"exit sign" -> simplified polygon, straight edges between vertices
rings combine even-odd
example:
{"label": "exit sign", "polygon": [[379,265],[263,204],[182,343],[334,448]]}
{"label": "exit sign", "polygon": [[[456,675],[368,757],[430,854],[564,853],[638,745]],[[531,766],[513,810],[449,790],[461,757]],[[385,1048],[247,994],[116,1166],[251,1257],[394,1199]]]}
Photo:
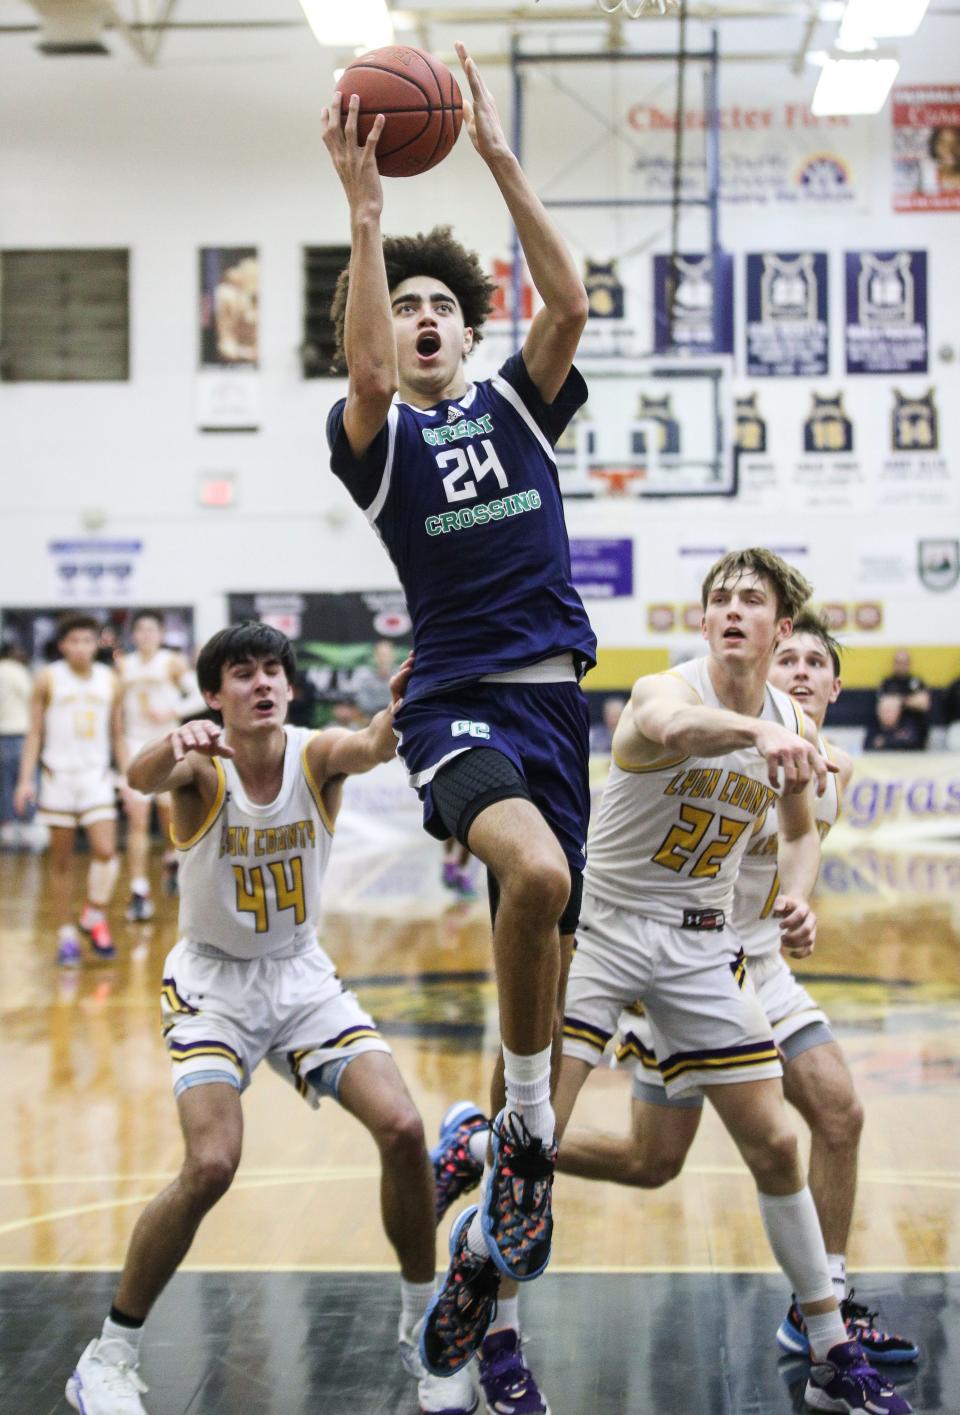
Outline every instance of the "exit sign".
{"label": "exit sign", "polygon": [[236,503],[237,480],[235,473],[201,473],[198,479],[198,502],[201,507],[212,509],[232,509]]}

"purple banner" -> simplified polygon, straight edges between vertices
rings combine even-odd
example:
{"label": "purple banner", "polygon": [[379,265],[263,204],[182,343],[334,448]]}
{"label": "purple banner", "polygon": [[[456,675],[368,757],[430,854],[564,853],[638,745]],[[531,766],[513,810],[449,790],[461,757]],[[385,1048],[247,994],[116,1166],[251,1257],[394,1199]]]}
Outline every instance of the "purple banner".
{"label": "purple banner", "polygon": [[747,371],[750,376],[814,376],[828,373],[827,255],[815,252],[783,253],[767,252],[747,255]]}
{"label": "purple banner", "polygon": [[894,252],[846,252],[846,369],[849,374],[926,373],[928,366],[927,322],[927,256],[923,251],[898,251]]}
{"label": "purple banner", "polygon": [[630,597],[633,593],[633,543],[631,539],[572,539],[570,543],[572,579],[584,599],[607,599],[617,597]]}
{"label": "purple banner", "polygon": [[659,354],[687,353],[697,355],[733,352],[733,257],[721,251],[714,280],[711,256],[704,254],[654,255],[654,351]]}

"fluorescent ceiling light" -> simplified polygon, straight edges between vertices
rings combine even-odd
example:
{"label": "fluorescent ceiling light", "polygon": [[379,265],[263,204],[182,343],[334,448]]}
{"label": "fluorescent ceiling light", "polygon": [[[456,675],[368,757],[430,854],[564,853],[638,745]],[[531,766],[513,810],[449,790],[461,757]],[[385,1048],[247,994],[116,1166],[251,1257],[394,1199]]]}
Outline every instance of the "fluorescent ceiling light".
{"label": "fluorescent ceiling light", "polygon": [[829,56],[822,67],[811,105],[813,114],[817,116],[875,114],[883,108],[899,69],[899,60],[894,57],[845,57]]}
{"label": "fluorescent ceiling light", "polygon": [[846,30],[852,35],[864,34],[874,38],[899,38],[912,36],[920,26],[929,5],[929,0],[848,0],[842,23],[841,34]]}
{"label": "fluorescent ceiling light", "polygon": [[323,46],[332,48],[357,47],[366,50],[392,44],[394,40],[394,27],[385,0],[318,0],[299,0],[316,40]]}

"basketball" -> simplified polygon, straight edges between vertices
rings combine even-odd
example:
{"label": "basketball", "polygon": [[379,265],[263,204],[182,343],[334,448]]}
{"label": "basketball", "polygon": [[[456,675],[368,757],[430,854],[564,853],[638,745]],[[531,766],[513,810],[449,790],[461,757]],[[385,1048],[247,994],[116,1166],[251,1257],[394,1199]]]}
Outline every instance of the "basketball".
{"label": "basketball", "polygon": [[364,143],[378,113],[385,115],[385,126],[377,146],[377,166],[382,176],[395,177],[415,176],[430,169],[447,156],[458,137],[462,121],[462,97],[456,78],[441,61],[420,49],[407,46],[387,46],[362,55],[346,68],[336,88],[343,97],[341,120],[345,121],[350,96],[359,95],[358,142]]}

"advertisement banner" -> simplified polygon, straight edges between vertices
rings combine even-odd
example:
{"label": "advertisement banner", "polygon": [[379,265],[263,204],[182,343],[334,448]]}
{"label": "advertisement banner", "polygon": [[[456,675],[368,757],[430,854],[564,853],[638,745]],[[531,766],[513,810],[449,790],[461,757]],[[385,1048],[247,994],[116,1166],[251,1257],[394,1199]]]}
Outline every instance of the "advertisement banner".
{"label": "advertisement banner", "polygon": [[829,838],[831,849],[844,849],[875,836],[887,841],[960,836],[960,753],[913,752],[909,753],[875,753],[855,756],[853,776],[844,795],[842,815]]}
{"label": "advertisement banner", "polygon": [[259,424],[259,260],[256,246],[237,247],[206,247],[199,250],[199,307],[198,311],[199,365],[196,382],[196,408],[198,425],[202,431],[257,431]]}
{"label": "advertisement banner", "polygon": [[656,353],[708,354],[733,352],[733,256],[723,251],[718,254],[716,276],[713,271],[713,259],[707,254],[654,255],[654,319],[653,346]]}
{"label": "advertisement banner", "polygon": [[631,596],[633,592],[633,541],[629,539],[572,539],[570,545],[572,578],[583,599],[605,599]]}
{"label": "advertisement banner", "polygon": [[893,207],[895,211],[960,211],[960,85],[922,85],[893,88],[891,105],[893,132]]}
{"label": "advertisement banner", "polygon": [[815,376],[827,373],[829,364],[828,322],[827,254],[807,251],[798,253],[765,253],[747,255],[747,373],[751,376]]}
{"label": "advertisement banner", "polygon": [[230,623],[253,618],[279,629],[293,641],[299,666],[290,720],[301,725],[322,727],[334,719],[347,725],[357,725],[389,702],[389,676],[404,659],[412,646],[412,628],[401,591],[395,590],[334,593],[232,593],[227,597]]}
{"label": "advertisement banner", "polygon": [[849,374],[925,373],[928,366],[927,329],[927,256],[923,251],[899,251],[895,252],[846,252],[846,367]]}
{"label": "advertisement banner", "polygon": [[[719,109],[720,141],[719,188],[722,203],[770,208],[788,220],[795,214],[836,209],[861,209],[865,197],[861,173],[869,165],[869,122],[846,116],[817,117],[802,98],[802,81],[796,84],[796,97],[770,102],[768,93],[758,87],[753,97]],[[676,178],[675,153],[677,118],[675,107],[646,98],[633,102],[626,114],[627,137],[637,145],[633,168],[637,180],[634,195],[645,198],[672,198]],[[690,106],[683,114],[684,150],[680,171],[681,194],[684,198],[703,197],[706,187],[706,158],[703,139],[709,121],[705,110]]]}
{"label": "advertisement banner", "polygon": [[108,604],[119,600],[129,602],[136,598],[138,573],[143,545],[141,540],[91,538],[48,542],[49,563],[51,571],[50,591],[52,599],[66,603],[89,603]]}

